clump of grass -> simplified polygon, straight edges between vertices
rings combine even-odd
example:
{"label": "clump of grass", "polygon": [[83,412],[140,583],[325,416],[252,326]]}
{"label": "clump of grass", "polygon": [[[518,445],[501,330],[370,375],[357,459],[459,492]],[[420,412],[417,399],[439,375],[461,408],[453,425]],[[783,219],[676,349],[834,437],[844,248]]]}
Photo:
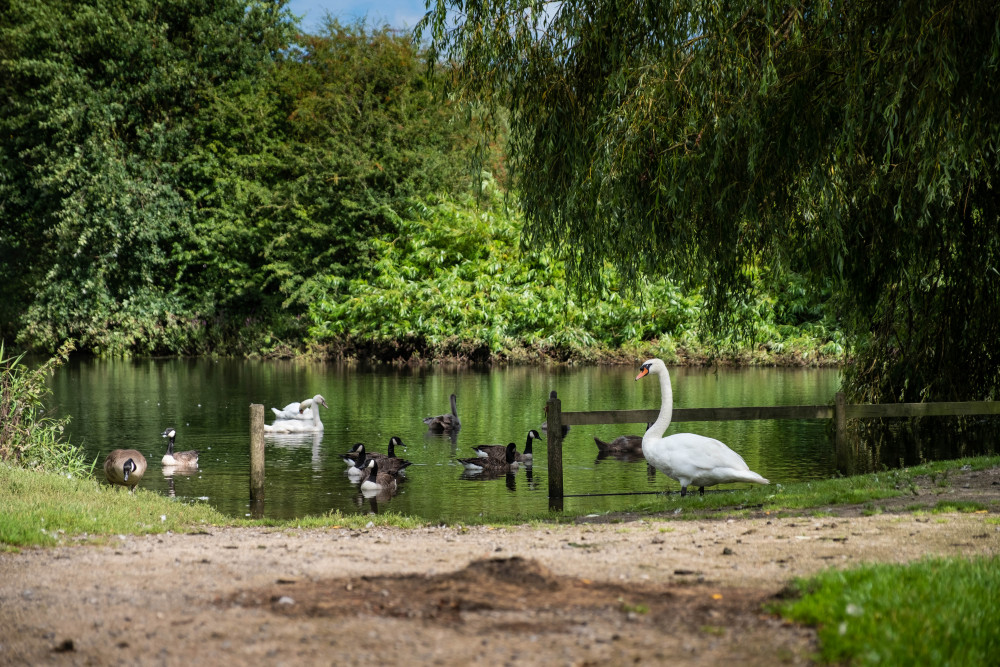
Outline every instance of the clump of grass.
{"label": "clump of grass", "polygon": [[967,665],[993,663],[1000,650],[1000,607],[995,600],[996,591],[1000,589],[1000,557],[984,557],[973,559],[927,559],[905,565],[876,564],[845,571],[829,570],[809,579],[797,579],[792,586],[801,597],[781,603],[772,609],[786,618],[818,628],[821,656],[825,661],[848,664],[944,664]]}
{"label": "clump of grass", "polygon": [[60,348],[57,355],[34,370],[23,363],[23,355],[11,358],[5,355],[4,345],[0,342],[0,461],[22,467],[61,472],[81,476],[92,472],[94,463],[88,464],[81,448],[74,446],[64,439],[63,432],[69,417],[57,419],[47,413],[43,400],[50,392],[47,381],[52,372],[67,359],[74,346],[70,341]]}
{"label": "clump of grass", "polygon": [[951,513],[955,512],[966,513],[971,513],[988,511],[988,508],[982,503],[974,501],[959,501],[951,500],[949,501],[939,501],[931,511],[935,513]]}
{"label": "clump of grass", "polygon": [[329,512],[320,516],[308,516],[290,521],[281,519],[235,520],[236,525],[253,525],[272,526],[284,528],[335,528],[362,529],[372,527],[382,527],[417,528],[429,525],[425,520],[391,511],[381,511],[378,515],[356,514],[343,514],[339,510]]}

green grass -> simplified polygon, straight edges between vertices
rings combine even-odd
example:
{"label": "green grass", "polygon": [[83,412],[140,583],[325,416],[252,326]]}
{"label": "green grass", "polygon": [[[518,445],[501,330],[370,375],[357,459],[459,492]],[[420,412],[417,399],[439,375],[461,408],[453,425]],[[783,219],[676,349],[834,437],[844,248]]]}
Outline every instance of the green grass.
{"label": "green grass", "polygon": [[[248,525],[281,528],[317,528],[324,527],[363,528],[369,525],[410,528],[427,525],[427,521],[390,512],[373,515],[343,515],[337,512],[291,520],[245,520],[225,516],[204,503],[186,503],[139,488],[133,497],[119,488],[112,488],[87,475],[64,475],[15,468],[0,464],[0,544],[10,548],[33,545],[53,545],[80,538],[97,542],[111,535],[191,531],[208,524],[233,526]],[[756,514],[825,516],[835,505],[852,504],[862,505],[867,513],[878,513],[878,499],[910,494],[916,475],[941,474],[964,467],[979,469],[1000,466],[1000,455],[933,463],[902,470],[785,485],[758,486],[719,493],[681,498],[678,494],[649,496],[623,509],[623,515],[627,513],[679,519],[746,516]],[[567,499],[564,512],[541,511],[532,513],[490,514],[461,521],[466,525],[554,524],[575,522],[583,512],[574,512],[572,499]],[[933,507],[910,504],[907,511],[972,512],[992,509],[980,503],[945,501]]]}
{"label": "green grass", "polygon": [[425,525],[424,521],[392,512],[384,512],[377,515],[342,515],[337,512],[318,517],[307,517],[289,521],[232,519],[203,502],[187,503],[138,488],[134,495],[119,487],[111,487],[92,478],[28,470],[0,464],[0,548],[10,549],[25,546],[53,546],[74,541],[101,542],[114,535],[196,531],[211,526],[230,526],[251,525],[281,528],[343,527],[356,528],[390,525],[409,528]]}
{"label": "green grass", "polygon": [[[787,484],[773,484],[766,486],[750,486],[721,493],[707,492],[703,498],[695,494],[682,498],[677,494],[647,497],[626,508],[624,511],[642,513],[665,513],[674,518],[700,518],[722,514],[729,517],[739,517],[763,511],[778,515],[807,513],[820,517],[831,507],[839,505],[862,505],[864,514],[876,514],[882,511],[876,501],[890,498],[913,495],[916,488],[915,477],[927,476],[935,483],[948,476],[948,472],[963,469],[979,470],[1000,466],[1000,456],[983,456],[928,463],[908,468],[854,476]],[[935,511],[963,511],[968,512],[989,509],[981,504],[951,501],[938,503],[939,507],[947,506],[954,509],[939,509]],[[908,506],[908,511],[935,509],[915,503]]]}
{"label": "green grass", "polygon": [[899,665],[977,665],[994,664],[1000,652],[1000,609],[996,599],[1000,586],[1000,557],[971,559],[927,559],[906,565],[867,565],[846,571],[828,570],[812,578],[796,580],[793,587],[801,597],[778,605],[773,609],[787,619],[817,627],[822,660],[833,663]]}
{"label": "green grass", "polygon": [[227,517],[204,503],[186,504],[149,491],[137,490],[134,496],[120,487],[111,487],[89,478],[35,471],[0,465],[0,544],[17,546],[40,545],[50,546],[81,538],[98,541],[103,537],[119,534],[137,534],[195,530],[201,525],[228,523]]}

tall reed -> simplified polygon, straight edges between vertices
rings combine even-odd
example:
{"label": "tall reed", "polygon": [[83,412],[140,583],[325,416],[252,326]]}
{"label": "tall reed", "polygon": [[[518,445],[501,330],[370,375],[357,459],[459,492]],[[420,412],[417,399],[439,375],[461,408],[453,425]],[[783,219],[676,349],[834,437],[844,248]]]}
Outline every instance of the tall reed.
{"label": "tall reed", "polygon": [[4,345],[0,342],[0,462],[19,467],[80,475],[87,474],[93,470],[93,465],[86,462],[82,449],[71,444],[63,435],[69,416],[58,419],[48,415],[44,400],[51,393],[46,381],[58,366],[65,362],[74,347],[72,342],[65,342],[51,359],[33,369],[24,363],[24,354],[14,357],[7,356]]}

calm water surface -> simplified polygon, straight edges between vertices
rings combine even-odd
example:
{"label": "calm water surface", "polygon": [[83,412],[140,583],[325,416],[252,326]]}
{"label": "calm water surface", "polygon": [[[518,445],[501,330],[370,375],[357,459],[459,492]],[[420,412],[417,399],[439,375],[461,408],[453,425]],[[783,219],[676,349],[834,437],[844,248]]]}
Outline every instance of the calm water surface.
{"label": "calm water surface", "polygon": [[[535,442],[535,465],[496,479],[469,478],[455,458],[473,456],[473,445],[517,442],[520,451],[530,428],[540,429],[549,392],[556,389],[565,411],[659,408],[660,392],[656,379],[634,382],[638,367],[522,367],[488,370],[452,369],[361,369],[323,363],[186,360],[112,361],[75,359],[58,370],[51,383],[58,416],[70,415],[69,438],[101,462],[112,448],[137,448],[150,464],[141,486],[189,502],[206,502],[228,515],[243,516],[249,512],[249,405],[263,403],[268,423],[274,420],[270,409],[322,393],[330,408],[320,410],[325,429],[321,434],[267,436],[265,517],[292,518],[338,510],[349,513],[390,510],[431,520],[458,521],[485,513],[543,512],[548,507],[545,439]],[[743,456],[751,468],[776,483],[825,478],[836,473],[831,432],[825,421],[753,421],[676,424],[667,432],[691,431],[720,439]],[[839,371],[830,369],[671,369],[676,407],[710,407],[830,404],[840,383]],[[608,440],[625,433],[641,434],[645,425],[574,426],[563,442],[564,484],[567,511],[598,512],[618,509],[637,500],[634,496],[575,495],[677,490],[680,485],[660,474],[649,475],[644,461],[598,459],[594,436]],[[340,454],[362,441],[370,451],[384,451],[392,435],[399,435],[408,446],[399,455],[413,462],[397,495],[366,498],[348,478]],[[167,442],[159,436],[168,425],[177,428],[176,450],[200,449],[200,470],[190,474],[166,474],[160,463]],[[422,418],[449,412],[448,396],[456,392],[462,428],[456,439],[428,434]]]}

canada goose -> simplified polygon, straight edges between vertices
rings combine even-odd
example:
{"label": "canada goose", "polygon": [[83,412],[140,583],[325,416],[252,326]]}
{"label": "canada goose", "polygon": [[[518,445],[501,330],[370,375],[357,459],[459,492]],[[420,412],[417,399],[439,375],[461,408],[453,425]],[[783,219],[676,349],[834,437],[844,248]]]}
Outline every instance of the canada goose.
{"label": "canada goose", "polygon": [[342,460],[349,465],[348,474],[360,474],[366,461],[364,444],[359,442],[354,445],[349,452],[341,455]]}
{"label": "canada goose", "polygon": [[516,448],[516,443],[512,442],[505,447],[505,454],[504,458],[494,458],[490,456],[458,459],[467,470],[479,470],[493,472],[500,472],[517,468],[518,464],[516,460],[517,453]]}
{"label": "canada goose", "polygon": [[368,461],[373,459],[378,460],[381,468],[385,471],[395,474],[402,471],[412,463],[396,456],[395,445],[406,446],[398,436],[393,436],[390,440],[387,454],[367,451],[363,443],[356,443],[349,452],[341,455],[342,460],[349,465],[348,474],[353,476],[362,474]]}
{"label": "canada goose", "polygon": [[681,495],[686,496],[688,485],[700,486],[700,494],[704,495],[704,487],[723,483],[746,482],[761,484],[770,484],[768,480],[750,469],[741,456],[718,440],[691,433],[681,433],[663,437],[672,417],[672,388],[668,371],[663,361],[659,359],[650,359],[643,363],[635,380],[639,379],[651,373],[659,376],[661,391],[661,408],[657,419],[643,436],[642,445],[643,454],[649,464],[681,484]]}
{"label": "canada goose", "polygon": [[197,450],[191,450],[179,452],[174,452],[174,445],[176,432],[174,428],[169,427],[162,433],[162,437],[168,438],[168,446],[167,451],[161,460],[162,465],[167,466],[194,468],[198,467],[198,461],[200,452]]}
{"label": "canada goose", "polygon": [[389,473],[379,470],[378,460],[370,460],[367,465],[369,472],[369,476],[361,484],[361,489],[366,490],[376,490],[381,489],[393,491],[397,488],[397,480],[395,476]]}
{"label": "canada goose", "polygon": [[319,406],[328,407],[324,398],[317,394],[314,398],[307,399],[299,404],[300,414],[305,414],[306,409],[311,409],[311,419],[291,418],[276,418],[273,424],[264,424],[264,431],[272,433],[311,432],[322,431],[324,427],[319,414]]}
{"label": "canada goose", "polygon": [[360,462],[356,465],[361,468],[358,481],[363,482],[368,479],[371,473],[371,469],[368,465],[371,460],[377,462],[379,471],[392,475],[398,479],[405,474],[405,468],[413,464],[409,461],[398,458],[393,458],[383,457],[381,458],[366,458],[364,462]]}
{"label": "canada goose", "polygon": [[454,393],[450,395],[451,413],[437,416],[424,418],[424,423],[428,425],[428,431],[435,433],[451,433],[461,429],[461,424],[457,412],[457,399]]}
{"label": "canada goose", "polygon": [[618,452],[641,451],[642,443],[642,436],[634,435],[622,435],[609,442],[603,441],[595,436],[594,439],[600,452]]}
{"label": "canada goose", "polygon": [[[613,453],[628,453],[635,452],[641,454],[642,442],[643,436],[635,435],[622,435],[609,442],[603,441],[595,436],[594,440],[597,445],[600,452]],[[652,425],[652,423],[647,423],[647,431]]]}
{"label": "canada goose", "polygon": [[[532,447],[534,439],[540,439],[540,434],[533,429],[528,432],[525,446],[523,452],[519,453],[515,452],[515,460],[522,463],[531,463],[533,460],[533,451]],[[501,445],[481,445],[473,448],[477,453],[479,457],[490,457],[500,459],[504,459],[506,455],[507,446]]]}
{"label": "canada goose", "polygon": [[318,402],[326,407],[325,399],[321,395],[317,394],[311,398],[312,403],[309,403],[310,399],[301,402],[294,402],[290,403],[283,408],[271,408],[276,420],[289,420],[296,419],[310,421],[313,417],[311,405]]}
{"label": "canada goose", "polygon": [[107,481],[113,485],[121,485],[129,488],[130,493],[134,493],[134,489],[140,483],[147,466],[146,458],[138,451],[133,449],[116,449],[109,453],[104,463],[104,470]]}
{"label": "canada goose", "polygon": [[358,462],[364,457],[373,458],[396,458],[395,447],[398,446],[404,447],[406,446],[399,436],[391,436],[386,454],[382,454],[378,452],[368,452],[362,443],[356,443],[351,450],[341,456],[342,460],[346,463],[351,464]]}

